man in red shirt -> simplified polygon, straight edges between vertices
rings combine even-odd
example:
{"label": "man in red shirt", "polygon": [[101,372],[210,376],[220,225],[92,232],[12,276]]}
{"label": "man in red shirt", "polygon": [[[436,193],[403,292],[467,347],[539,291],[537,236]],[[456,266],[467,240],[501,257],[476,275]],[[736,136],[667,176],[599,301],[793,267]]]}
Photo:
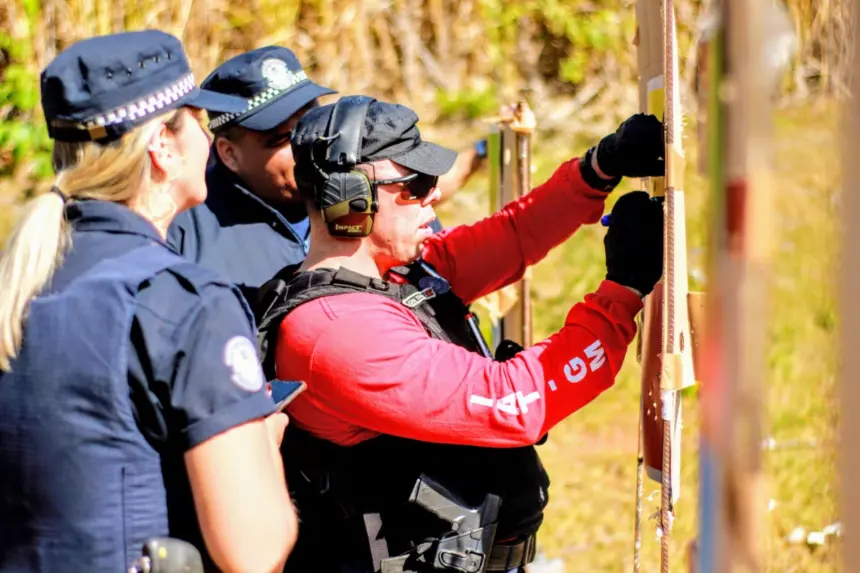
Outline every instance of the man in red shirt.
{"label": "man in red shirt", "polygon": [[585,224],[599,221],[607,194],[626,176],[663,175],[661,124],[654,116],[635,115],[586,153],[561,165],[547,182],[483,221],[433,234],[429,227],[438,196],[437,178],[452,166],[456,153],[421,139],[414,111],[356,95],[308,112],[296,127],[292,142],[299,190],[307,201],[311,224],[311,249],[301,268],[288,267],[272,285],[261,329],[274,353],[277,377],[308,382],[308,391],[290,406],[291,430],[285,441],[288,478],[302,521],[298,544],[287,566],[290,572],[517,571],[532,559],[549,483],[534,447],[550,429],[611,386],[636,332],[634,318],[662,273],[662,208],[641,191],[628,194],[617,201],[606,238],[607,276],[595,291],[573,306],[559,332],[503,361],[493,359],[469,314],[467,304],[521,278],[525,270]]}

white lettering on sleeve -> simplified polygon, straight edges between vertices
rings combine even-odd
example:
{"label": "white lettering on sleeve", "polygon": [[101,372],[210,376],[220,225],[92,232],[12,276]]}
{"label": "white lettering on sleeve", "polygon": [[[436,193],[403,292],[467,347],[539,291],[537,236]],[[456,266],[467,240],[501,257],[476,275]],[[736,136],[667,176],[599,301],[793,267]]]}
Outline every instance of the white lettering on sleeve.
{"label": "white lettering on sleeve", "polygon": [[516,403],[516,395],[512,393],[496,401],[496,406],[500,411],[514,415],[518,413],[518,409]]}
{"label": "white lettering on sleeve", "polygon": [[480,396],[474,395],[470,395],[470,403],[478,405],[492,408],[494,405],[494,400]]}
{"label": "white lettering on sleeve", "polygon": [[564,374],[568,381],[572,383],[578,383],[585,377],[587,370],[585,363],[581,358],[575,357],[569,361],[569,362],[564,368]]}
{"label": "white lettering on sleeve", "polygon": [[586,356],[591,359],[590,370],[593,372],[603,366],[605,362],[605,352],[599,340],[597,340],[585,349]]}
{"label": "white lettering on sleeve", "polygon": [[[575,384],[583,380],[589,370],[594,372],[602,367],[606,362],[605,352],[599,340],[595,340],[591,345],[584,349],[585,356],[590,360],[588,367],[582,357],[574,357],[565,365],[563,370],[565,376],[568,381]],[[556,391],[557,387],[553,379],[548,381],[551,391]]]}
{"label": "white lettering on sleeve", "polygon": [[516,392],[517,402],[523,414],[528,412],[528,404],[538,400],[540,398],[540,394],[536,391],[532,392],[527,395],[523,396],[521,391]]}
{"label": "white lettering on sleeve", "polygon": [[540,399],[541,395],[536,390],[524,396],[519,390],[497,400],[475,395],[470,395],[470,403],[491,408],[494,407],[503,412],[515,415],[528,412],[528,405]]}

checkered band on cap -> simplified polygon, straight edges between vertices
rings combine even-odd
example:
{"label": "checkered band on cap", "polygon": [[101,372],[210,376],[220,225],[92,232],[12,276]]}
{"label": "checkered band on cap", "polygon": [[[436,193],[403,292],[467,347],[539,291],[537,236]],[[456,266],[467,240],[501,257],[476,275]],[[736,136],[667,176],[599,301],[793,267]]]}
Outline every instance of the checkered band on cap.
{"label": "checkered band on cap", "polygon": [[290,90],[296,85],[308,79],[307,73],[303,70],[296,72],[291,72],[287,83],[276,87],[272,85],[252,98],[248,100],[248,107],[244,112],[238,113],[225,113],[216,117],[209,122],[208,126],[210,131],[214,131],[234,121],[242,118],[252,113],[257,109],[271,102]]}
{"label": "checkered band on cap", "polygon": [[193,91],[196,87],[193,72],[161,89],[130,103],[88,119],[80,123],[74,123],[64,120],[55,120],[51,122],[56,127],[80,129],[89,132],[90,138],[96,140],[106,136],[105,128],[127,122],[133,122],[137,123],[146,118],[175,103]]}
{"label": "checkered band on cap", "polygon": [[106,113],[87,120],[84,124],[86,128],[110,125],[121,123],[127,120],[135,121],[157,112],[165,107],[174,103],[194,90],[196,86],[192,72],[176,82],[156,92],[137,101]]}

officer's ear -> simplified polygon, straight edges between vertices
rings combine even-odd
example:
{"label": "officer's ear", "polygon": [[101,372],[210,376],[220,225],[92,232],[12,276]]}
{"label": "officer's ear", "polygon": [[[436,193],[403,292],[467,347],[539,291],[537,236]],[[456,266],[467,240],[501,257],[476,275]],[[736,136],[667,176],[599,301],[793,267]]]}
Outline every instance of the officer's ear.
{"label": "officer's ear", "polygon": [[229,169],[234,172],[240,171],[240,151],[236,141],[233,138],[226,135],[218,135],[215,140],[215,149],[222,163]]}
{"label": "officer's ear", "polygon": [[178,112],[168,121],[160,124],[155,132],[149,140],[148,151],[153,168],[154,174],[161,174],[159,178],[170,182],[180,176],[183,168],[184,160],[182,153],[177,141],[177,134],[180,129],[185,118],[182,112]]}

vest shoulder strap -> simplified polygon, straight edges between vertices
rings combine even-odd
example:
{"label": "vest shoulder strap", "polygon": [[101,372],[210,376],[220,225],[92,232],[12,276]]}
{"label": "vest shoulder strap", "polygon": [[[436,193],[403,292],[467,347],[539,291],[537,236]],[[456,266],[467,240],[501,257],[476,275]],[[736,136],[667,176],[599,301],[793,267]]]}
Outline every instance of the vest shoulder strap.
{"label": "vest shoulder strap", "polygon": [[397,284],[363,275],[342,267],[336,270],[330,269],[297,272],[298,264],[285,268],[260,288],[256,306],[256,316],[258,324],[258,348],[264,371],[269,380],[274,379],[274,349],[280,325],[288,314],[303,304],[322,297],[361,292],[377,294],[408,307],[419,319],[432,337],[444,340],[450,340],[435,318],[432,310],[426,308],[419,290],[411,284]]}

